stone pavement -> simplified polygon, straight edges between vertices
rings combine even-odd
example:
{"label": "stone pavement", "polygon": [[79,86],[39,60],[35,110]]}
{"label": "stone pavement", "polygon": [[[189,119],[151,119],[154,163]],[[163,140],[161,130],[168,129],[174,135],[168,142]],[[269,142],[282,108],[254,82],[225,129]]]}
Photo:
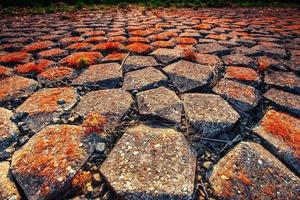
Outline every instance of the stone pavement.
{"label": "stone pavement", "polygon": [[300,11],[293,9],[162,9],[158,10],[135,7],[92,11],[80,11],[68,14],[47,14],[40,16],[4,17],[0,20],[0,199],[146,199],[299,199],[300,189]]}

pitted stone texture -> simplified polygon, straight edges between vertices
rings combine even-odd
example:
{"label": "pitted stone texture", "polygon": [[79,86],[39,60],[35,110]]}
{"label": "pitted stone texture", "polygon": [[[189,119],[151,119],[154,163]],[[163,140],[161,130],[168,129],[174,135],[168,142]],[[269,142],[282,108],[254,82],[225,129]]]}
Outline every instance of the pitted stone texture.
{"label": "pitted stone texture", "polygon": [[35,80],[26,78],[19,76],[13,76],[0,80],[0,104],[12,100],[17,101],[18,99],[25,98],[32,94],[37,88],[38,84]]}
{"label": "pitted stone texture", "polygon": [[291,72],[280,72],[274,71],[270,73],[265,75],[265,77],[264,82],[269,85],[276,86],[285,89],[295,91],[299,93],[300,93],[300,79],[298,76]]}
{"label": "pitted stone texture", "polygon": [[[2,155],[5,150],[6,149],[17,140],[17,136],[19,133],[19,131],[16,125],[11,121],[11,117],[13,116],[13,112],[10,112],[12,111],[0,107],[0,158],[6,156]],[[1,193],[0,196],[1,198]]]}
{"label": "pitted stone texture", "polygon": [[75,79],[71,82],[75,85],[83,85],[97,87],[105,87],[110,88],[118,86],[118,85],[122,79],[122,76],[121,65],[117,63],[109,63],[105,64],[100,64],[91,66],[83,72]]}
{"label": "pitted stone texture", "polygon": [[267,91],[263,96],[272,102],[294,114],[300,116],[300,96],[287,92],[280,90],[276,90],[278,89],[271,88],[271,89]]}
{"label": "pitted stone texture", "polygon": [[211,90],[220,95],[225,99],[229,101],[234,107],[236,109],[243,112],[248,111],[254,108],[258,103],[261,97],[260,92],[254,88],[250,86],[239,83],[234,81],[223,79]]}
{"label": "pitted stone texture", "polygon": [[215,196],[220,199],[296,199],[299,197],[300,185],[300,179],[284,165],[260,145],[255,143],[247,142],[242,142],[222,158],[214,167],[210,180]]}
{"label": "pitted stone texture", "polygon": [[160,87],[160,88],[150,90],[143,92],[138,93],[137,96],[137,100],[139,111],[140,114],[145,115],[150,115],[159,117],[167,120],[174,123],[180,123],[181,121],[181,117],[183,109],[183,106],[181,101],[176,94],[176,93],[164,87]]}
{"label": "pitted stone texture", "polygon": [[169,64],[178,60],[183,57],[182,54],[182,50],[180,49],[172,49],[164,48],[160,48],[151,53],[151,55],[153,55],[163,64]]}
{"label": "pitted stone texture", "polygon": [[209,43],[207,44],[200,44],[196,45],[196,47],[199,52],[199,53],[204,54],[215,54],[219,56],[223,56],[230,53],[231,51],[230,49],[221,45],[217,43]]}
{"label": "pitted stone texture", "polygon": [[150,67],[154,67],[159,65],[158,64],[154,58],[155,57],[149,56],[129,56],[126,60],[122,68],[125,72],[142,68]]}
{"label": "pitted stone texture", "polygon": [[135,200],[148,200],[152,199],[165,200],[174,199],[183,200],[192,199],[194,187],[194,183],[196,164],[196,156],[183,135],[175,130],[169,128],[154,126],[139,125],[126,131],[103,164],[100,168],[101,172],[120,198]]}
{"label": "pitted stone texture", "polygon": [[191,93],[189,94],[185,94],[181,97],[184,103],[184,108],[188,122],[197,130],[201,131],[202,134],[209,137],[215,137],[218,133],[227,131],[231,129],[235,124],[238,120],[240,116],[224,99],[217,95],[209,94]]}
{"label": "pitted stone texture", "polygon": [[0,162],[0,199],[7,200],[20,200],[21,198],[21,197],[16,186],[13,181],[9,170],[10,166],[10,163],[5,161],[6,162]]}
{"label": "pitted stone texture", "polygon": [[165,85],[167,81],[167,77],[160,71],[152,67],[146,67],[148,68],[141,69],[134,71],[126,73],[124,78],[123,89],[131,91],[132,90],[140,90],[151,89],[149,88]]}
{"label": "pitted stone texture", "polygon": [[252,130],[257,134],[264,139],[267,144],[271,146],[271,148],[275,153],[277,155],[287,162],[291,167],[295,169],[298,174],[300,174],[300,131],[300,120],[297,118],[290,115],[286,113],[280,112],[273,110],[269,110],[264,116],[260,123]]}
{"label": "pitted stone texture", "polygon": [[46,88],[39,91],[35,93],[31,96],[22,104],[16,109],[16,113],[25,113],[26,115],[22,120],[28,123],[29,127],[32,131],[36,133],[41,129],[51,123],[52,120],[62,115],[65,111],[69,111],[77,102],[79,97],[76,92],[74,88],[70,87],[64,87],[60,88]]}
{"label": "pitted stone texture", "polygon": [[256,66],[255,60],[252,59],[252,58],[239,54],[235,54],[231,55],[223,56],[222,59],[225,65],[242,66],[250,67],[255,68]]}
{"label": "pitted stone texture", "polygon": [[86,116],[90,112],[95,112],[100,114],[106,117],[107,121],[105,125],[106,130],[114,128],[130,108],[133,101],[131,94],[127,92],[120,89],[112,89],[108,90],[100,90],[87,93],[81,100],[73,110],[82,116]]}
{"label": "pitted stone texture", "polygon": [[46,127],[36,134],[20,149],[13,154],[11,167],[13,175],[24,192],[28,199],[53,199],[70,187],[70,182],[76,173],[91,155],[93,151],[91,143],[92,139],[96,136],[87,133],[83,127],[71,125],[52,125]]}
{"label": "pitted stone texture", "polygon": [[256,86],[261,83],[261,80],[259,75],[254,69],[243,67],[234,66],[230,66],[226,68],[226,72],[225,73],[224,78],[234,80],[250,85]]}
{"label": "pitted stone texture", "polygon": [[168,75],[175,86],[180,92],[185,92],[194,89],[204,87],[209,85],[212,80],[216,77],[217,73],[217,69],[215,66],[203,65],[187,61],[182,60],[167,66],[163,69]]}

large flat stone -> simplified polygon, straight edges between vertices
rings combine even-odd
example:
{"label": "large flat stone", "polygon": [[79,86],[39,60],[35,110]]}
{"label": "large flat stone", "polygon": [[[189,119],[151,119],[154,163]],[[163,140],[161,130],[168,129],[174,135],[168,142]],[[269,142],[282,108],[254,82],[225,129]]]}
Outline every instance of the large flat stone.
{"label": "large flat stone", "polygon": [[92,134],[88,134],[83,127],[72,125],[52,125],[46,127],[36,134],[23,146],[13,154],[11,166],[13,175],[29,200],[45,199],[53,199],[57,198],[70,187],[70,182],[76,173],[83,165],[90,156],[94,150],[92,147],[92,141],[95,136]]}
{"label": "large flat stone", "polygon": [[290,115],[286,113],[280,112],[273,110],[269,110],[264,116],[260,123],[252,130],[257,134],[263,138],[265,142],[269,144],[275,153],[288,163],[289,165],[295,169],[298,174],[300,174],[300,120],[297,118]]}
{"label": "large flat stone", "polygon": [[158,48],[160,49],[158,49],[151,53],[151,55],[155,56],[162,64],[169,64],[173,62],[178,61],[181,57],[182,59],[182,50],[178,49]]}
{"label": "large flat stone", "polygon": [[223,56],[222,59],[225,65],[242,66],[250,67],[255,68],[256,66],[256,62],[252,58],[239,54],[233,54],[231,55]]}
{"label": "large flat stone", "polygon": [[153,67],[158,66],[158,64],[154,57],[150,56],[136,56],[132,55],[134,56],[129,56],[124,63],[123,68],[122,66],[123,71],[127,72],[128,71],[134,70],[147,67]]}
{"label": "large flat stone", "polygon": [[217,43],[209,43],[207,44],[200,44],[196,45],[196,47],[199,52],[199,53],[206,54],[215,54],[221,56],[223,56],[230,53],[231,51],[230,49],[221,45]]}
{"label": "large flat stone", "polygon": [[64,87],[60,88],[46,88],[39,91],[35,93],[31,96],[22,104],[16,109],[16,114],[24,113],[26,116],[22,120],[27,123],[32,132],[37,132],[44,127],[51,123],[52,120],[62,115],[65,111],[69,111],[77,102],[79,97],[76,92],[74,88],[70,87]]}
{"label": "large flat stone", "polygon": [[196,157],[194,153],[185,138],[182,134],[172,129],[163,127],[140,125],[136,127],[128,129],[116,145],[100,168],[101,172],[112,187],[116,192],[119,198],[134,200],[147,200],[154,199],[163,200],[176,199],[181,200],[192,199],[194,187],[194,183],[196,164]]}
{"label": "large flat stone", "polygon": [[87,70],[80,74],[77,78],[73,80],[72,84],[77,85],[83,85],[95,87],[105,87],[110,88],[118,86],[118,85],[122,79],[122,75],[121,66],[117,63],[108,63],[106,64],[101,64],[90,66]]}
{"label": "large flat stone", "polygon": [[135,90],[143,90],[158,86],[165,85],[167,81],[167,77],[160,71],[152,67],[149,67],[141,69],[135,71],[129,72],[125,74],[123,86],[122,88],[125,90],[130,90],[128,91]]}
{"label": "large flat stone", "polygon": [[130,108],[133,101],[131,94],[127,92],[120,89],[112,89],[108,90],[100,90],[87,93],[76,106],[73,111],[77,113],[82,116],[86,116],[90,112],[95,112],[100,114],[106,117],[107,121],[106,126],[105,124],[105,129],[110,129],[114,128],[121,119]]}
{"label": "large flat stone", "polygon": [[285,72],[273,71],[273,72],[266,74],[265,77],[264,81],[266,84],[289,90],[298,92],[299,94],[300,92],[300,79],[298,76],[291,72]]}
{"label": "large flat stone", "polygon": [[283,108],[284,108],[292,113],[293,113],[300,116],[300,96],[280,90],[279,90],[272,88],[271,89],[267,91],[264,95],[265,99],[266,98],[277,105]]}
{"label": "large flat stone", "polygon": [[181,101],[177,95],[176,94],[176,93],[164,87],[160,87],[160,88],[150,90],[138,93],[137,96],[137,100],[139,111],[139,113],[143,115],[147,115],[156,116],[167,120],[176,123],[180,123],[181,121],[181,117],[183,109],[183,106]]}
{"label": "large flat stone", "polygon": [[167,66],[163,69],[168,75],[175,86],[180,92],[185,92],[194,89],[198,88],[202,88],[209,85],[209,84],[215,77],[217,73],[217,71],[215,66],[206,65],[202,65],[192,62],[181,60],[177,62]]}
{"label": "large flat stone", "polygon": [[221,132],[223,132],[231,129],[240,117],[239,115],[224,99],[217,95],[209,94],[192,93],[188,94],[185,94],[181,97],[184,103],[184,108],[188,122],[197,130],[201,131],[206,137],[212,137]]}
{"label": "large flat stone", "polygon": [[4,162],[0,162],[0,198],[4,200],[20,200],[21,198],[16,186],[12,179],[9,168],[10,168],[10,163],[5,161]]}
{"label": "large flat stone", "polygon": [[211,177],[209,178],[215,195],[218,199],[296,199],[299,197],[300,185],[300,179],[270,153],[258,144],[249,142],[243,142],[239,144],[222,158],[214,167]]}
{"label": "large flat stone", "polygon": [[220,95],[231,103],[238,111],[242,111],[242,112],[251,110],[252,109],[257,105],[261,97],[260,92],[254,88],[250,86],[239,83],[234,81],[223,79],[211,90]]}

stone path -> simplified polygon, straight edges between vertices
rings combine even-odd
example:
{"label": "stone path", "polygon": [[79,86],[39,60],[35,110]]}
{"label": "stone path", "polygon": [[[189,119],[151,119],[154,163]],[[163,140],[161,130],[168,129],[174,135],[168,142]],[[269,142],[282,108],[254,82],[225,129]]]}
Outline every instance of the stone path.
{"label": "stone path", "polygon": [[0,199],[146,199],[298,199],[300,195],[300,61],[300,11],[291,9],[168,9],[160,10],[130,7],[117,10],[80,11],[72,14],[48,14],[41,16],[3,17],[0,22]]}

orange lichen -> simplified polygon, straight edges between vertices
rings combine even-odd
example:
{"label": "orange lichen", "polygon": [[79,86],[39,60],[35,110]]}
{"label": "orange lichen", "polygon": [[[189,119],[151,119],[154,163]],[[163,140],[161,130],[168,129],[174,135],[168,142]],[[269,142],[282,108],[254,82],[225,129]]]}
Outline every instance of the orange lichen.
{"label": "orange lichen", "polygon": [[28,63],[27,63],[23,65],[19,65],[16,67],[16,71],[21,74],[27,74],[25,73],[35,72],[40,73],[42,72],[49,67],[54,64],[54,62],[49,60],[48,60],[43,59]]}
{"label": "orange lichen", "polygon": [[33,52],[39,50],[48,48],[54,46],[54,43],[51,41],[43,41],[39,42],[36,42],[29,44],[24,47],[24,51],[27,52]]}
{"label": "orange lichen", "polygon": [[105,35],[105,32],[103,31],[87,31],[89,32],[85,32],[84,35],[85,36],[101,36]]}
{"label": "orange lichen", "polygon": [[101,133],[103,130],[104,126],[106,123],[106,118],[103,116],[99,114],[94,112],[90,112],[85,118],[82,124],[82,128],[83,127],[87,130],[85,131],[87,134],[94,133]]}
{"label": "orange lichen", "polygon": [[77,173],[72,180],[71,184],[73,188],[74,187],[77,188],[81,190],[83,190],[86,184],[92,181],[92,176],[90,172],[86,171],[81,171]]}
{"label": "orange lichen", "polygon": [[66,67],[60,66],[62,67],[56,67],[48,69],[38,75],[38,78],[46,79],[51,80],[60,80],[66,77],[71,76],[73,75],[74,71],[72,68]]}
{"label": "orange lichen", "polygon": [[103,42],[107,41],[107,38],[103,36],[93,36],[95,37],[90,37],[83,41],[85,42],[92,43],[96,43]]}
{"label": "orange lichen", "polygon": [[127,54],[125,53],[111,53],[113,54],[108,54],[104,59],[104,60],[115,61],[119,61],[124,59],[125,58]]}
{"label": "orange lichen", "polygon": [[207,39],[224,40],[227,40],[228,39],[228,35],[222,34],[210,34],[205,37]]}
{"label": "orange lichen", "polygon": [[121,42],[127,41],[126,40],[127,38],[123,36],[112,36],[111,37],[110,36],[108,40],[110,41]]}
{"label": "orange lichen", "polygon": [[142,37],[131,37],[127,39],[127,43],[129,43],[129,44],[138,42],[141,43],[150,43],[149,39]]}
{"label": "orange lichen", "polygon": [[12,52],[14,53],[9,53],[5,55],[0,56],[0,62],[7,63],[13,63],[24,62],[29,61],[30,57],[31,59],[31,54],[24,52]]}
{"label": "orange lichen", "polygon": [[239,171],[237,176],[235,177],[238,179],[244,184],[246,185],[250,185],[252,182],[243,171]]}
{"label": "orange lichen", "polygon": [[269,58],[265,57],[261,57],[256,60],[257,62],[257,66],[259,71],[264,71],[268,69],[271,65],[271,62]]}
{"label": "orange lichen", "polygon": [[91,65],[96,64],[97,60],[101,58],[102,58],[102,54],[98,52],[77,52],[79,53],[74,53],[71,55],[65,58],[60,61],[61,64],[70,66],[79,68],[84,67],[86,67],[82,65],[83,61],[84,61],[86,65]]}
{"label": "orange lichen", "polygon": [[266,132],[282,139],[286,142],[286,144],[295,150],[296,155],[300,156],[300,130],[299,123],[300,123],[299,119],[282,112],[278,112],[274,110],[269,110],[265,115],[260,124]]}
{"label": "orange lichen", "polygon": [[61,43],[65,45],[73,43],[78,41],[79,39],[80,41],[80,37],[68,37],[64,38],[58,41]]}
{"label": "orange lichen", "polygon": [[151,46],[162,48],[174,47],[175,44],[173,42],[169,41],[156,41],[150,44],[153,45]]}
{"label": "orange lichen", "polygon": [[197,40],[193,38],[185,37],[178,37],[174,39],[177,43],[182,44],[196,44],[197,42]]}
{"label": "orange lichen", "polygon": [[58,56],[66,51],[63,50],[58,48],[53,48],[53,49],[42,51],[37,54],[41,57],[51,57]]}
{"label": "orange lichen", "polygon": [[128,51],[135,53],[141,54],[145,54],[151,52],[152,50],[151,46],[147,44],[141,43],[132,43],[132,44],[125,46],[124,49],[126,49]]}
{"label": "orange lichen", "polygon": [[112,51],[121,49],[124,46],[119,42],[104,42],[106,43],[102,43],[94,46],[93,50],[106,51]]}
{"label": "orange lichen", "polygon": [[200,24],[194,27],[197,29],[202,30],[209,30],[213,28],[212,25],[208,24]]}
{"label": "orange lichen", "polygon": [[147,30],[138,30],[130,32],[131,35],[134,36],[144,37],[148,36],[154,32]]}
{"label": "orange lichen", "polygon": [[89,43],[85,42],[77,42],[79,43],[74,43],[68,46],[67,49],[76,50],[80,50],[89,49],[93,46]]}
{"label": "orange lichen", "polygon": [[258,75],[256,71],[252,69],[248,68],[240,67],[231,66],[226,69],[226,74],[225,76],[229,78],[232,78],[240,80],[251,81],[256,81],[258,79]]}
{"label": "orange lichen", "polygon": [[276,189],[274,185],[270,185],[263,187],[262,192],[263,193],[269,196],[274,196],[275,193],[276,195]]}
{"label": "orange lichen", "polygon": [[185,59],[189,61],[196,61],[197,57],[196,59],[196,53],[194,51],[190,50],[185,50],[184,49],[183,54],[184,59]]}
{"label": "orange lichen", "polygon": [[7,77],[12,75],[13,70],[11,69],[0,65],[0,79],[3,78]]}

